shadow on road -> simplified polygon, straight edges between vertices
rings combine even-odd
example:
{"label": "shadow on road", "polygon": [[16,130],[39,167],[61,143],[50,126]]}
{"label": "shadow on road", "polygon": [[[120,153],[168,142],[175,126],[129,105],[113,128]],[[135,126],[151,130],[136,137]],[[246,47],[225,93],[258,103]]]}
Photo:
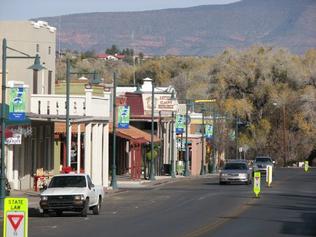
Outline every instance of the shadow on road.
{"label": "shadow on road", "polygon": [[[62,215],[57,215],[54,211],[48,213],[50,214],[46,215],[42,214],[38,208],[29,208],[28,211],[28,216],[31,217],[35,218],[52,217],[78,217],[82,218],[80,213],[76,212],[63,212]],[[89,214],[88,215],[89,217]]]}
{"label": "shadow on road", "polygon": [[28,216],[31,217],[41,217],[44,215],[41,214],[39,209],[37,208],[29,208],[28,211]]}
{"label": "shadow on road", "polygon": [[301,221],[282,221],[282,227],[280,231],[282,234],[295,235],[312,236],[316,236],[316,196],[297,194],[278,194],[284,198],[292,199],[290,200],[296,204],[292,205],[280,205],[275,207],[277,208],[301,213]]}
{"label": "shadow on road", "polygon": [[301,215],[302,219],[302,222],[283,222],[283,225],[281,231],[282,234],[295,235],[315,236],[316,236],[316,227],[315,222],[316,224],[316,212],[312,213],[304,213]]}

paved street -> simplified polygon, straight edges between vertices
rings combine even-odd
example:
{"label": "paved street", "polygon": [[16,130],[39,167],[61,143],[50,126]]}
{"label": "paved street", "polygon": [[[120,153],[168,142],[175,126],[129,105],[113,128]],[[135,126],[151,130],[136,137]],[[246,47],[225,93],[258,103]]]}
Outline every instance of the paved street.
{"label": "paved street", "polygon": [[127,189],[123,192],[109,195],[105,198],[100,216],[89,215],[85,219],[76,214],[68,213],[61,217],[40,217],[35,215],[29,219],[29,236],[35,237],[50,236],[75,236],[79,237],[94,236],[153,236],[187,237],[200,236],[316,236],[316,168],[307,174],[301,169],[280,169],[275,172],[273,186],[269,188],[263,187],[261,199],[253,199],[252,185],[218,185],[218,180],[214,177],[190,178],[155,186],[140,188]]}

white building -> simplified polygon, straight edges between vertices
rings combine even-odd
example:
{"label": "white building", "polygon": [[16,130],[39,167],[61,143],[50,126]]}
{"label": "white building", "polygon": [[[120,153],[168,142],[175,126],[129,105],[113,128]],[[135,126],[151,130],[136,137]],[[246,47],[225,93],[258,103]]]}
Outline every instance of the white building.
{"label": "white building", "polygon": [[[7,76],[6,87],[23,86],[26,90],[26,114],[29,121],[25,121],[21,124],[7,125],[8,129],[17,134],[22,134],[21,144],[7,145],[5,153],[6,175],[13,189],[33,189],[37,172],[42,170],[47,176],[59,172],[61,161],[60,153],[61,147],[59,138],[54,137],[54,128],[55,122],[65,122],[65,113],[66,95],[55,95],[55,76],[56,28],[49,26],[46,22],[40,21],[36,22],[24,21],[18,22],[0,21],[1,56],[2,52],[2,41],[5,37],[7,44],[6,72]],[[108,125],[110,106],[110,94],[106,91],[102,97],[93,96],[91,89],[86,89],[85,95],[79,96],[70,95],[70,124],[79,124],[84,127],[84,141],[78,141],[78,145],[84,144],[84,167],[84,172],[89,173],[96,184],[108,187]],[[40,55],[41,62],[46,68],[36,73],[27,68],[33,64],[34,59],[9,58],[15,56],[24,56],[28,55],[34,57],[36,53]],[[81,137],[79,131],[74,131],[70,135],[76,132]],[[5,102],[8,104],[8,95]],[[8,94],[10,89],[5,90]],[[2,56],[0,61],[2,65]]]}

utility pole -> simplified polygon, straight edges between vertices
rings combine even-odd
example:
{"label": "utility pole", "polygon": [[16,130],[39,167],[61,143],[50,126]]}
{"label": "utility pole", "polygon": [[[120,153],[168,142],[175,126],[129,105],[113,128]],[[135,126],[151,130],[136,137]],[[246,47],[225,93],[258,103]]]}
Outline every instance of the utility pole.
{"label": "utility pole", "polygon": [[282,105],[283,121],[283,166],[286,167],[287,161],[287,151],[286,134],[286,109],[284,104]]}

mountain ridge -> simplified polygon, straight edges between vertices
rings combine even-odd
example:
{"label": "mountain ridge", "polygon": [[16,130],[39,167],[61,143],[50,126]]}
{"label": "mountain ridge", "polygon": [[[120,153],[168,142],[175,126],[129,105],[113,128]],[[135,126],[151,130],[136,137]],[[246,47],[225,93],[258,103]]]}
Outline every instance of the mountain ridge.
{"label": "mountain ridge", "polygon": [[310,0],[267,0],[263,1],[257,0],[245,0],[225,5],[206,5],[184,8],[178,8],[131,12],[112,12],[80,13],[54,17],[40,18],[60,30],[59,39],[63,49],[69,49],[81,51],[92,50],[103,52],[113,44],[121,48],[132,48],[137,52],[143,52],[149,55],[166,55],[170,54],[181,55],[194,55],[207,56],[216,54],[228,47],[242,49],[255,44],[267,44],[272,46],[286,48],[295,53],[302,54],[308,49],[316,47],[316,31],[313,26],[316,25],[316,1]]}

